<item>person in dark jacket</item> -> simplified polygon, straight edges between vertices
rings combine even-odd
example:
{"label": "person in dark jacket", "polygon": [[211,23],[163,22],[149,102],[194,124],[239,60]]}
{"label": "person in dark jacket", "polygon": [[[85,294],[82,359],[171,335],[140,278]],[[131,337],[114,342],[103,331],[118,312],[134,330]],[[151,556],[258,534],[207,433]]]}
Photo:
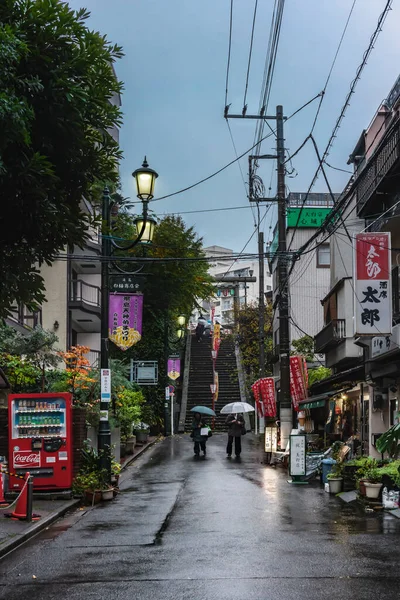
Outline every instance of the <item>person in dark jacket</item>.
{"label": "person in dark jacket", "polygon": [[231,458],[232,452],[233,440],[235,443],[235,454],[237,458],[240,457],[241,451],[241,437],[245,432],[245,423],[244,418],[242,414],[230,414],[226,420],[226,424],[228,427],[228,442],[226,451],[227,453],[227,457]]}
{"label": "person in dark jacket", "polygon": [[199,322],[196,327],[195,334],[196,332],[196,338],[199,343],[202,339],[205,328],[204,324]]}
{"label": "person in dark jacket", "polygon": [[194,453],[197,458],[200,454],[200,448],[202,451],[204,456],[206,456],[206,443],[209,436],[201,436],[201,428],[206,427],[207,424],[203,416],[199,413],[195,413],[192,425],[192,436],[194,443]]}

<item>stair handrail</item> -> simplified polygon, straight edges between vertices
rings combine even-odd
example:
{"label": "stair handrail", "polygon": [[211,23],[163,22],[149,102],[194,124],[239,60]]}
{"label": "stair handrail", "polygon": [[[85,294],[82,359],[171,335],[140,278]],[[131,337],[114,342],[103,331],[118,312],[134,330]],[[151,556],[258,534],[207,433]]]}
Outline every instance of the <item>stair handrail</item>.
{"label": "stair handrail", "polygon": [[189,330],[186,336],[186,343],[184,363],[184,368],[182,384],[182,395],[178,427],[178,433],[184,433],[185,429],[185,425],[186,417],[188,396],[189,382],[190,363],[191,355],[191,331]]}

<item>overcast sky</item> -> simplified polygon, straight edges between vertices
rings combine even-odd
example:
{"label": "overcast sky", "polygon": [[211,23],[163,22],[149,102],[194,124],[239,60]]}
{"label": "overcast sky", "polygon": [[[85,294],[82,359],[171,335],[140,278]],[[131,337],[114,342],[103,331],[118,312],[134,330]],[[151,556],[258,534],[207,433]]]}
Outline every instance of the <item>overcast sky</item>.
{"label": "overcast sky", "polygon": [[[123,99],[124,124],[121,130],[121,144],[124,154],[121,170],[124,195],[134,197],[131,172],[140,165],[145,153],[151,165],[158,173],[156,196],[166,195],[190,185],[216,171],[235,157],[227,125],[223,116],[228,45],[230,0],[68,0],[72,8],[86,7],[91,11],[90,26],[108,36],[109,40],[124,46],[125,57],[116,64],[117,75],[125,84]],[[282,104],[287,116],[322,90],[352,5],[354,0],[286,0],[275,74],[268,113],[274,113],[276,104]],[[399,73],[400,39],[398,28],[400,21],[399,1],[394,3],[358,85],[328,160],[334,166],[348,169],[346,162],[363,128],[367,126],[379,104],[388,94]],[[341,50],[329,84],[315,132],[319,148],[324,149],[386,0],[357,0]],[[238,165],[234,164],[218,176],[183,194],[151,204],[157,214],[249,205]],[[187,224],[195,226],[207,246],[217,244],[240,251],[254,230],[254,219],[250,207],[240,210],[183,215]],[[234,0],[232,51],[228,98],[232,114],[242,110],[254,0]],[[256,113],[258,109],[273,4],[273,0],[259,0],[248,96],[248,114]],[[298,176],[287,180],[289,190],[299,192],[307,190],[317,165],[314,152],[310,145],[293,160]],[[293,151],[309,133],[317,106],[315,102],[285,126],[286,147]],[[255,121],[233,119],[230,123],[238,153],[242,153],[254,143]],[[340,192],[349,177],[344,172],[328,170],[333,192]],[[275,168],[269,161],[264,161],[259,172],[268,188]],[[266,240],[274,224],[275,214],[272,209],[264,221]],[[262,152],[271,152],[272,138],[264,143]],[[321,177],[313,191],[326,191]],[[247,182],[247,157],[240,161]],[[255,235],[247,249],[256,251]],[[272,194],[277,191],[272,177]]]}

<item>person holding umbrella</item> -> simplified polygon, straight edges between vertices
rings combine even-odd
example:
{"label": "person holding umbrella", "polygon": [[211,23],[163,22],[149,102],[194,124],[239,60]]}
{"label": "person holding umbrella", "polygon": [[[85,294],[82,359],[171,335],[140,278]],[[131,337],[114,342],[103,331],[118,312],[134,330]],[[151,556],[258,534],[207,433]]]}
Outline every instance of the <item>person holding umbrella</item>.
{"label": "person holding umbrella", "polygon": [[200,454],[200,449],[203,453],[204,457],[206,456],[206,444],[207,440],[210,435],[210,431],[208,428],[204,415],[216,416],[214,411],[206,407],[196,406],[190,410],[194,413],[192,427],[192,432],[191,436],[194,442],[194,453],[197,458]]}
{"label": "person holding umbrella", "polygon": [[244,418],[242,413],[254,412],[254,407],[245,402],[233,402],[224,406],[221,410],[221,414],[228,414],[226,421],[228,428],[227,458],[231,458],[232,452],[233,440],[235,440],[235,454],[238,459],[241,453],[241,436],[246,433],[246,428]]}
{"label": "person holding umbrella", "polygon": [[204,456],[206,456],[206,444],[208,437],[208,431],[206,435],[202,435],[202,430],[207,427],[204,417],[199,413],[194,413],[194,416],[192,426],[192,433],[194,444],[194,453],[197,458],[200,454],[200,448],[202,451]]}
{"label": "person holding umbrella", "polygon": [[238,413],[239,414],[231,414],[227,416],[226,423],[228,426],[228,441],[226,450],[227,454],[227,458],[231,458],[232,454],[233,440],[235,447],[235,454],[238,459],[241,453],[241,436],[246,433],[245,424],[244,418],[242,414]]}

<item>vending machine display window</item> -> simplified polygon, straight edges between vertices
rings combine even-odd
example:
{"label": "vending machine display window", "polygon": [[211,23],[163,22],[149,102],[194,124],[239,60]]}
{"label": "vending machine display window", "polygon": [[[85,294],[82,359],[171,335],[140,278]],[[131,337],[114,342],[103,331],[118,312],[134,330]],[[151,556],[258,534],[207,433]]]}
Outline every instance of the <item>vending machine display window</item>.
{"label": "vending machine display window", "polygon": [[17,491],[21,490],[24,483],[23,478],[27,471],[33,478],[33,490],[69,490],[72,484],[73,468],[73,438],[72,416],[73,410],[72,397],[71,393],[44,393],[42,394],[10,394],[8,398],[10,423],[9,432],[9,460],[12,471],[9,478],[10,489]]}
{"label": "vending machine display window", "polygon": [[66,437],[66,399],[55,397],[47,401],[21,397],[12,404],[12,418],[13,430],[12,435],[13,439],[45,437]]}

